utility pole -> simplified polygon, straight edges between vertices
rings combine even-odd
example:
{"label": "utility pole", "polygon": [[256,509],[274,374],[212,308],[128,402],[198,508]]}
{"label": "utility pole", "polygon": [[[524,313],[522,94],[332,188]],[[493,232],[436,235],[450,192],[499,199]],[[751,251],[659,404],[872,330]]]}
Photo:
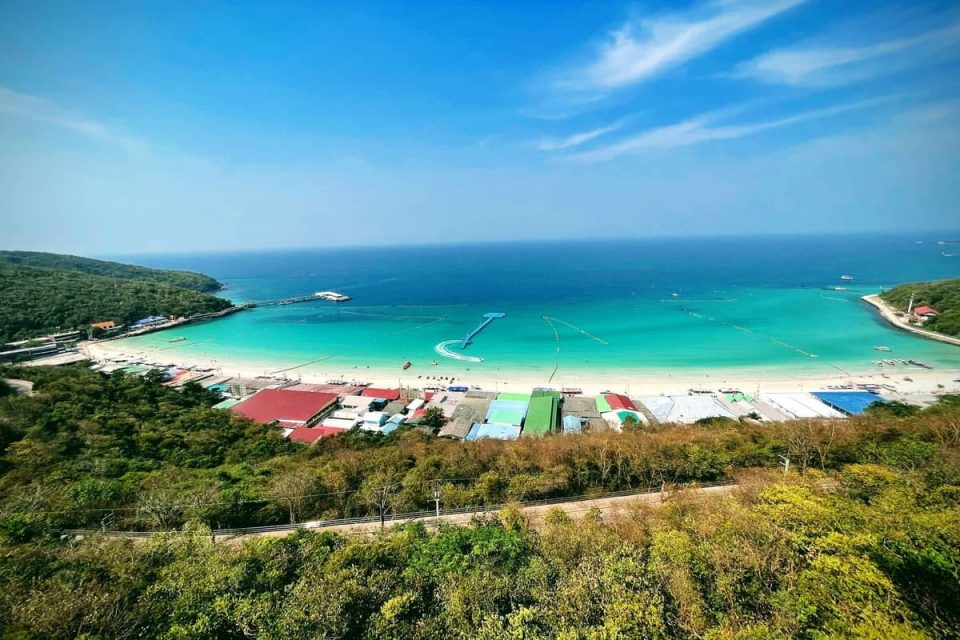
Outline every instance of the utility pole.
{"label": "utility pole", "polygon": [[433,500],[435,503],[435,507],[436,517],[439,518],[440,516],[440,506],[441,492],[439,483],[435,483],[433,490]]}
{"label": "utility pole", "polygon": [[784,466],[784,472],[785,476],[787,474],[789,470],[790,462],[789,456],[779,455],[780,460],[783,462]]}

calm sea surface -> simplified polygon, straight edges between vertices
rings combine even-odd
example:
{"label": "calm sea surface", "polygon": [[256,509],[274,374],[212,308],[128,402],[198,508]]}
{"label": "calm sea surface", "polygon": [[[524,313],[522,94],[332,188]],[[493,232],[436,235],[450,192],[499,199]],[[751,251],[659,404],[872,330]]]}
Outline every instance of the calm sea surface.
{"label": "calm sea surface", "polygon": [[[335,373],[363,367],[396,369],[409,359],[418,371],[435,373],[518,371],[561,380],[600,370],[638,372],[748,369],[809,374],[874,370],[873,360],[891,357],[920,360],[937,367],[960,368],[960,348],[910,336],[887,327],[858,297],[903,282],[960,276],[960,257],[945,256],[960,246],[936,244],[943,236],[838,236],[787,238],[713,238],[484,245],[131,256],[115,257],[148,266],[196,270],[213,276],[229,285],[223,295],[235,301],[260,301],[335,289],[354,298],[344,305],[323,302],[263,307],[220,320],[127,340],[131,352],[139,346],[161,347],[200,360],[233,359],[289,367],[311,363]],[[463,337],[491,310],[509,314],[481,332],[463,354],[483,358],[483,363],[465,363],[437,355],[436,344]],[[890,355],[873,350],[879,344],[891,347]],[[843,273],[854,276],[852,283],[841,280]],[[170,339],[183,336],[188,340],[171,344]],[[827,289],[845,285],[846,292]]]}

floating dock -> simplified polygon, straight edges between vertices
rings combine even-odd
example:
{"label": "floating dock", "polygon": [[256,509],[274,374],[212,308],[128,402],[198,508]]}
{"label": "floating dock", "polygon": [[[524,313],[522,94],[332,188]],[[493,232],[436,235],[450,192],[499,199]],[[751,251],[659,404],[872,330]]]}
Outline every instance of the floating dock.
{"label": "floating dock", "polygon": [[483,315],[484,319],[478,327],[464,337],[460,344],[460,350],[465,349],[471,342],[474,337],[478,334],[489,324],[495,319],[506,317],[506,313],[496,312],[490,312]]}

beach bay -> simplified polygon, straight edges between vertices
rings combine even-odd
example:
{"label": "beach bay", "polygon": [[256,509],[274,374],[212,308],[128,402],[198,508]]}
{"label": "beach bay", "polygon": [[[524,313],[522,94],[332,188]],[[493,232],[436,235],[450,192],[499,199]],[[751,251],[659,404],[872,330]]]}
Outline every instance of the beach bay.
{"label": "beach bay", "polygon": [[[333,289],[353,297],[349,303],[313,302],[255,308],[226,318],[103,344],[111,353],[141,354],[171,363],[212,365],[226,373],[269,373],[304,379],[352,378],[417,385],[430,377],[452,377],[465,383],[621,387],[626,384],[718,385],[725,381],[827,379],[866,374],[910,375],[897,367],[875,365],[876,361],[892,358],[921,361],[943,372],[960,370],[960,349],[900,332],[887,325],[860,297],[901,282],[956,276],[957,259],[943,256],[935,236],[833,236],[673,239],[284,251],[231,254],[124,256],[137,264],[196,270],[212,275],[229,286],[223,295],[236,302],[259,302]],[[475,328],[488,311],[508,314],[480,332],[462,354],[484,359],[480,363],[446,359],[435,350],[438,343],[461,338]],[[891,347],[888,354],[873,349],[880,345]]]}

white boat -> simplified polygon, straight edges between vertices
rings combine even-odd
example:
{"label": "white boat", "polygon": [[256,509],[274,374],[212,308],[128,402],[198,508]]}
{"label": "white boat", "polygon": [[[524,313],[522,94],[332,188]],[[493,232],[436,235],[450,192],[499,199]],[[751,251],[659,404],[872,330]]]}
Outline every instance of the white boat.
{"label": "white boat", "polygon": [[874,349],[878,351],[885,352],[889,352],[891,351],[890,347],[886,346],[875,346]]}
{"label": "white boat", "polygon": [[846,281],[850,281],[854,280],[854,277],[850,275],[844,274],[845,275],[841,275],[840,279]]}
{"label": "white boat", "polygon": [[342,302],[347,301],[351,299],[350,297],[338,292],[332,291],[320,291],[314,293],[314,296],[326,300],[336,302]]}

